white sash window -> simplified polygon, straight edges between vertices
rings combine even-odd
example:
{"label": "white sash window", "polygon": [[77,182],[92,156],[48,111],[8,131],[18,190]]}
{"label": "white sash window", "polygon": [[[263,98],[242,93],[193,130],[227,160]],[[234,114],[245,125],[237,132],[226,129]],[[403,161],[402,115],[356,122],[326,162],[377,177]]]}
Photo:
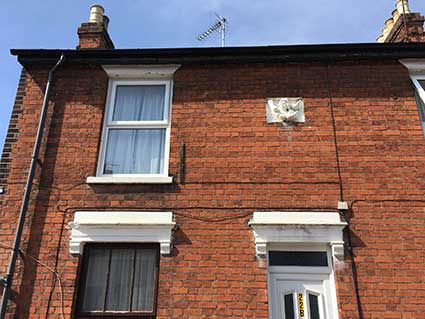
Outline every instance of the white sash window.
{"label": "white sash window", "polygon": [[179,66],[172,65],[164,66],[135,66],[131,67],[113,66],[103,66],[110,78],[98,164],[96,176],[87,178],[87,182],[92,184],[101,183],[171,183],[173,178],[169,176],[169,163],[172,97],[173,75]]}

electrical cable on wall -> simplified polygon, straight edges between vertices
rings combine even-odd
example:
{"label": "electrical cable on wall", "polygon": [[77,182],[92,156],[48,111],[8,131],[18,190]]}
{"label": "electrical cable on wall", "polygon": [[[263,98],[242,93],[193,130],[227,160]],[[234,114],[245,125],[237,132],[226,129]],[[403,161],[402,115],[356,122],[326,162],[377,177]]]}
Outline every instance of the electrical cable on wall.
{"label": "electrical cable on wall", "polygon": [[[163,207],[148,207],[144,206],[140,207],[130,206],[132,207],[120,207],[119,209],[131,210],[150,209],[155,210],[171,209],[175,211],[176,215],[184,218],[188,218],[200,221],[212,223],[219,223],[233,219],[237,219],[249,217],[252,215],[251,210],[258,210],[263,208],[257,206],[253,207],[244,206],[238,207],[231,206],[229,207],[203,207],[199,206],[185,207],[171,207],[167,208]],[[46,186],[35,183],[34,184],[38,189],[51,190],[56,190],[49,193],[56,199],[57,202],[55,206],[58,212],[64,213],[64,220],[68,214],[72,213],[78,210],[119,210],[115,207],[103,206],[88,207],[84,206],[80,207],[69,207],[67,201],[64,203],[60,203],[60,196],[54,191],[64,192],[68,192],[80,186],[86,185],[86,182],[80,182],[65,188],[61,188],[53,186]],[[177,210],[196,210],[194,209],[205,210],[242,210],[247,209],[251,212],[236,215],[228,216],[221,218],[205,218],[176,211]],[[373,200],[359,199],[351,202],[350,207],[350,215],[346,215],[339,211],[342,217],[349,223],[352,217],[355,205],[362,202],[371,203],[394,202],[406,203],[410,202],[425,203],[425,200],[393,199],[385,199]],[[262,209],[291,210],[311,210],[320,211],[331,210],[335,211],[335,207],[268,207]],[[353,253],[351,249],[351,237],[349,232],[348,235],[348,243],[350,254]],[[49,269],[52,273],[60,277],[59,273],[55,269]],[[65,223],[63,223],[60,235],[60,241],[63,236],[63,230]],[[363,316],[360,304],[359,317],[360,318],[364,317]],[[56,258],[56,266],[59,256],[59,251],[57,251]],[[58,247],[60,251],[62,245],[59,243]],[[14,183],[8,184],[24,184],[18,182]],[[50,303],[51,298],[49,298],[49,307]],[[63,285],[61,281],[59,285]]]}
{"label": "electrical cable on wall", "polygon": [[[64,304],[64,293],[62,279],[60,274],[43,262],[35,257],[27,253],[21,249],[18,250],[22,259],[22,255],[23,256],[28,258],[37,264],[40,265],[46,269],[53,274],[59,285],[60,293],[60,303],[61,315],[63,319],[65,319]],[[1,248],[9,250],[13,250],[14,249],[12,246],[8,246],[0,243],[0,248]]]}
{"label": "electrical cable on wall", "polygon": [[331,116],[333,132],[333,138],[335,150],[336,163],[338,179],[339,181],[340,201],[343,202],[344,200],[344,194],[342,178],[341,172],[339,152],[337,137],[337,133],[335,116],[334,111],[333,101],[331,85],[330,76],[330,68],[329,64],[330,63],[326,64],[326,78],[328,98],[329,105]]}
{"label": "electrical cable on wall", "polygon": [[[342,177],[340,163],[338,142],[337,138],[337,134],[336,121],[334,112],[332,92],[331,88],[330,71],[330,66],[328,62],[326,65],[326,78],[328,97],[329,105],[331,114],[335,152],[337,171],[339,181],[340,195],[340,201],[343,202],[344,200],[344,194]],[[357,308],[359,319],[363,319],[363,312],[358,281],[358,277],[357,266],[352,246],[351,231],[350,222],[352,217],[352,213],[350,216],[344,216],[344,218],[347,223],[346,229],[347,231],[348,245],[348,249],[350,253],[351,264],[352,268],[353,281],[354,285],[356,298]]]}

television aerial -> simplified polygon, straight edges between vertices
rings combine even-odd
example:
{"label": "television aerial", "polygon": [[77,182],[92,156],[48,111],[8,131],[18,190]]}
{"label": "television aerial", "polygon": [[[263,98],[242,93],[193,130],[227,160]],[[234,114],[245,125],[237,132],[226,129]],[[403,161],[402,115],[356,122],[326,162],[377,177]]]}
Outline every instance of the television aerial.
{"label": "television aerial", "polygon": [[227,19],[217,14],[216,15],[217,19],[216,23],[212,25],[209,29],[197,37],[198,41],[202,41],[206,39],[208,37],[215,31],[220,32],[221,34],[221,41],[222,47],[225,47],[225,43],[227,28]]}

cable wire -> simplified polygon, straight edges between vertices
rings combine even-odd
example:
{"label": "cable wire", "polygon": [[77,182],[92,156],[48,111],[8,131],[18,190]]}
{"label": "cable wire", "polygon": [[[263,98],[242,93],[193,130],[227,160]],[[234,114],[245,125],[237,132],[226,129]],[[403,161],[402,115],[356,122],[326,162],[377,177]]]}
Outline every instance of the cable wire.
{"label": "cable wire", "polygon": [[[326,65],[326,79],[328,95],[329,106],[331,115],[332,123],[334,144],[338,178],[339,182],[340,197],[340,201],[344,202],[344,192],[340,161],[337,134],[336,122],[334,110],[332,90],[331,91],[330,68],[329,62]],[[347,223],[346,229],[347,231],[348,245],[348,249],[350,253],[351,266],[352,270],[353,281],[356,299],[357,308],[359,319],[364,319],[358,280],[357,262],[356,264],[354,252],[352,246],[351,229],[350,222],[353,215],[351,210],[350,216],[347,216],[342,212],[339,214],[344,216],[344,219]]]}
{"label": "cable wire", "polygon": [[[63,319],[65,319],[64,304],[64,298],[63,285],[61,275],[52,268],[40,260],[22,250],[23,249],[18,249],[18,251],[20,255],[28,258],[37,264],[41,265],[43,267],[53,274],[58,282],[60,291],[60,301],[61,315]],[[11,250],[15,249],[11,246],[5,245],[0,243],[0,247],[6,249]]]}
{"label": "cable wire", "polygon": [[[278,207],[243,206],[239,207],[230,206],[224,207],[200,206],[175,207],[141,206],[132,206],[128,207],[122,206],[119,207],[99,206],[86,207],[84,206],[65,207],[65,212],[88,211],[138,211],[142,210],[157,211],[172,211],[177,216],[210,223],[217,223],[252,216],[254,210],[259,210],[266,211],[264,210],[277,211],[339,211],[333,207],[298,207],[294,206]],[[225,211],[234,210],[248,210],[251,212],[222,217],[208,218],[198,216],[179,212],[179,210],[227,210]]]}
{"label": "cable wire", "polygon": [[336,123],[334,111],[332,92],[331,88],[330,73],[329,71],[330,67],[328,62],[326,65],[326,78],[327,86],[328,98],[331,115],[332,124],[333,132],[333,137],[335,149],[336,163],[337,167],[337,171],[339,183],[340,197],[340,201],[344,201],[344,194],[342,178],[341,172],[340,161],[338,144]]}

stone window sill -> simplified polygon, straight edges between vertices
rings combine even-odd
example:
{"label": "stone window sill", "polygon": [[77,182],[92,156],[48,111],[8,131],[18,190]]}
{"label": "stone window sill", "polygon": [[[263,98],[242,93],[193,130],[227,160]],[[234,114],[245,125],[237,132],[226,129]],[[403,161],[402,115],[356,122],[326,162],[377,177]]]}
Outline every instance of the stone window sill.
{"label": "stone window sill", "polygon": [[101,177],[93,176],[89,176],[86,180],[86,184],[173,184],[173,176],[99,176]]}

